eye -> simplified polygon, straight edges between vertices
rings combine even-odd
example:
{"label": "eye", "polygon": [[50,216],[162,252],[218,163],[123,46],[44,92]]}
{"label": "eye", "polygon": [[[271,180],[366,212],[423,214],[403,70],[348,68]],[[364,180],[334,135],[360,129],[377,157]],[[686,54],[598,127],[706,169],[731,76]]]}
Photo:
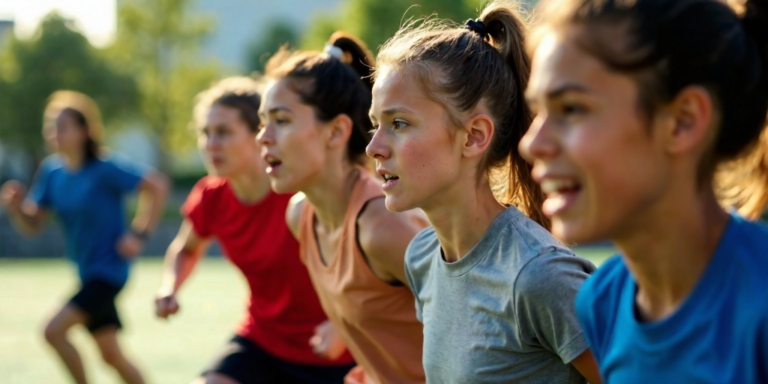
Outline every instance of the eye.
{"label": "eye", "polygon": [[395,119],[393,123],[393,126],[395,130],[399,130],[404,128],[409,125],[406,121],[399,119]]}
{"label": "eye", "polygon": [[276,118],[275,121],[276,124],[279,125],[284,125],[289,123],[289,120],[284,118]]}
{"label": "eye", "polygon": [[566,103],[562,105],[562,114],[566,116],[571,116],[584,114],[587,110],[583,105],[575,103]]}
{"label": "eye", "polygon": [[379,124],[373,124],[372,127],[368,132],[370,135],[374,135],[379,128]]}

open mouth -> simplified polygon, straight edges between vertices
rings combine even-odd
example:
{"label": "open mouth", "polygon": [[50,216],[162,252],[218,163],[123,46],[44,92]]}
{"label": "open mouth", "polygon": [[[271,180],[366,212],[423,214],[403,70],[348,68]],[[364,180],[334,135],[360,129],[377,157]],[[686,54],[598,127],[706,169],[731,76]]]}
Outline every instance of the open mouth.
{"label": "open mouth", "polygon": [[264,157],[264,158],[268,165],[267,173],[271,173],[277,169],[282,163],[283,162],[276,157],[272,155],[268,155]]}
{"label": "open mouth", "polygon": [[395,180],[399,180],[399,177],[391,174],[386,173],[381,176],[384,178],[385,182],[387,182]]}
{"label": "open mouth", "polygon": [[547,198],[543,206],[544,213],[551,216],[563,212],[573,204],[582,189],[581,184],[572,179],[557,178],[559,179],[546,179],[541,182],[542,191],[546,194]]}

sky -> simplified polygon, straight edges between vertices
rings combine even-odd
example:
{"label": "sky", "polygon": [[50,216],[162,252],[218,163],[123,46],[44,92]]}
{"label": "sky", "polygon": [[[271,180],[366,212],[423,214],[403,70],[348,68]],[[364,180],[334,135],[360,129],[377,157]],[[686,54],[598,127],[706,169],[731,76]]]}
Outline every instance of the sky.
{"label": "sky", "polygon": [[112,42],[116,31],[116,0],[0,0],[0,19],[13,19],[15,23],[15,33],[20,38],[26,38],[31,37],[40,21],[51,11],[58,10],[64,17],[74,20],[76,26],[89,40],[94,46],[103,47]]}

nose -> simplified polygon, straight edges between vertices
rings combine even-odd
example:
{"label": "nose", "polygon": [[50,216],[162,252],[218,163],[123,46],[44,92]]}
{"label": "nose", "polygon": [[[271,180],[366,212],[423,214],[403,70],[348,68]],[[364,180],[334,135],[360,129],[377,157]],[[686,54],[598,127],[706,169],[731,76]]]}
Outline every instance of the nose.
{"label": "nose", "polygon": [[263,146],[270,146],[275,144],[274,133],[272,127],[271,129],[271,124],[265,124],[259,132],[256,137],[257,143]]}
{"label": "nose", "polygon": [[519,149],[521,156],[531,164],[536,160],[549,159],[556,157],[559,152],[559,146],[553,134],[551,125],[546,117],[541,115],[536,117],[526,133],[520,141],[519,145]]}
{"label": "nose", "polygon": [[385,141],[383,130],[377,129],[374,133],[373,137],[369,143],[366,148],[366,152],[367,156],[376,160],[383,160],[389,158],[391,155],[391,150]]}

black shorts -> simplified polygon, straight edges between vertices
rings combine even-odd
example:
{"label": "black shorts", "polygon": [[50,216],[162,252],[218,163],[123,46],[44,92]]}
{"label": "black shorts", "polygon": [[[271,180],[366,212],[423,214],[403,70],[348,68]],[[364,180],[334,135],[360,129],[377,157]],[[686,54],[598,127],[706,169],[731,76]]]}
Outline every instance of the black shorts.
{"label": "black shorts", "polygon": [[331,366],[321,366],[297,364],[284,361],[268,353],[251,341],[239,336],[235,336],[216,359],[210,368],[202,374],[216,373],[227,376],[237,381],[241,384],[342,384],[345,376],[355,365]]}
{"label": "black shorts", "polygon": [[87,319],[85,324],[88,330],[93,333],[105,327],[111,326],[118,328],[123,328],[115,304],[115,298],[122,289],[122,286],[116,286],[101,280],[92,280],[83,284],[80,290],[70,299],[69,303],[72,304],[87,315]]}

